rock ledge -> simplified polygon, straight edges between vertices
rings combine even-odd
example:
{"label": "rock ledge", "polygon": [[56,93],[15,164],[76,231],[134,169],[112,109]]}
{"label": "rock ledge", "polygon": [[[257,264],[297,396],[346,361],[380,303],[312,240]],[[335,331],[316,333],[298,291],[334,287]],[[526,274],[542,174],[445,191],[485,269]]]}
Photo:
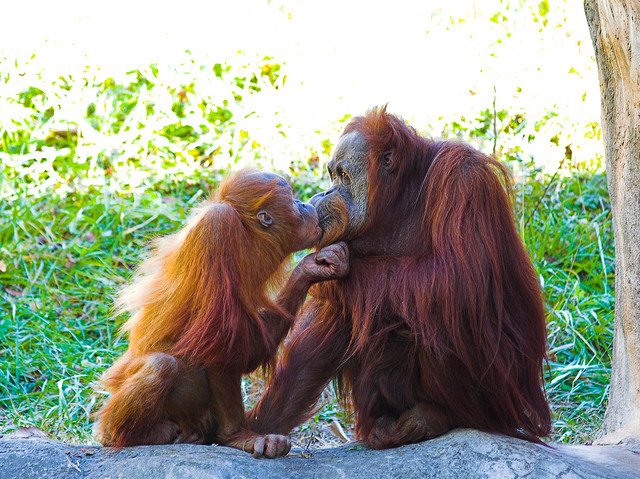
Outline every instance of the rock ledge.
{"label": "rock ledge", "polygon": [[640,447],[606,446],[564,446],[544,447],[516,439],[469,430],[457,430],[433,440],[386,451],[370,451],[357,444],[350,444],[339,448],[314,450],[308,455],[295,450],[287,457],[274,460],[257,460],[242,452],[225,447],[184,445],[135,447],[118,451],[98,447],[69,445],[44,439],[0,438],[0,479],[21,478],[109,478],[113,479],[180,478],[210,479],[217,478],[362,478],[526,478],[640,478]]}

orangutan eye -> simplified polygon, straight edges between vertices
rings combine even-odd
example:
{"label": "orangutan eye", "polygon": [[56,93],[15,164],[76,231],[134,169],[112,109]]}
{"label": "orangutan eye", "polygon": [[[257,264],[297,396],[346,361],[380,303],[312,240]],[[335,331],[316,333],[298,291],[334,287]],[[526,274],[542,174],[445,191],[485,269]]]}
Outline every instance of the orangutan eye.
{"label": "orangutan eye", "polygon": [[349,176],[344,169],[338,167],[337,172],[343,184],[348,185],[349,185],[351,181]]}

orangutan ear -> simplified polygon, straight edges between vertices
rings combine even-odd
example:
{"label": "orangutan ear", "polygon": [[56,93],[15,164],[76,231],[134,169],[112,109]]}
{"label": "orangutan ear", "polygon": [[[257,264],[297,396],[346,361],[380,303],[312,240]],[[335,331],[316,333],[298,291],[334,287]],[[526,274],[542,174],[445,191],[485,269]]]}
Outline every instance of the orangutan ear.
{"label": "orangutan ear", "polygon": [[388,150],[383,153],[381,157],[381,164],[384,169],[388,171],[392,170],[394,166],[392,151]]}
{"label": "orangutan ear", "polygon": [[257,218],[262,225],[266,228],[267,228],[273,224],[273,219],[269,213],[265,210],[260,210],[257,214]]}

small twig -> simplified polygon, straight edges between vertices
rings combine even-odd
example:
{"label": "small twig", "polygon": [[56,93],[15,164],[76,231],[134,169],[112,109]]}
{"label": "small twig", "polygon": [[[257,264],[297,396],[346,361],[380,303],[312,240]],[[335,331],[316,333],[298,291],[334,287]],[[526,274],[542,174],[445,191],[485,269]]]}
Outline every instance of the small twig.
{"label": "small twig", "polygon": [[493,90],[493,157],[496,158],[497,142],[497,122],[496,101],[496,95],[497,97],[495,84],[494,83]]}
{"label": "small twig", "polygon": [[82,471],[79,466],[79,460],[75,465],[70,459],[68,453],[65,456],[68,464],[68,468],[72,468],[78,471],[78,472],[82,472]]}
{"label": "small twig", "polygon": [[339,438],[341,442],[346,443],[350,442],[349,438],[346,435],[341,425],[338,421],[334,419],[331,423],[327,424],[329,429],[335,436]]}
{"label": "small twig", "polygon": [[552,176],[544,190],[542,194],[538,199],[531,212],[525,221],[524,228],[526,228],[529,222],[534,215],[547,193],[550,188],[554,183],[567,158],[567,155],[561,160],[557,169]]}
{"label": "small twig", "polygon": [[156,214],[151,217],[142,223],[140,223],[130,228],[129,228],[123,232],[123,236],[126,236],[147,225],[151,222],[158,218],[159,214]]}
{"label": "small twig", "polygon": [[312,433],[302,451],[301,456],[302,457],[306,459],[312,458],[313,456],[312,452],[310,447],[313,440],[315,434]]}

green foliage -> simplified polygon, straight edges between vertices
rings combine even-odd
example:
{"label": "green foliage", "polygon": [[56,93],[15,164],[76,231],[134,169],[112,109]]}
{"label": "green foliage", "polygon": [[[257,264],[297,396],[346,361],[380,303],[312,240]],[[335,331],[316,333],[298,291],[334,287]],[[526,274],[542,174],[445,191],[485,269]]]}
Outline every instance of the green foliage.
{"label": "green foliage", "polygon": [[[285,78],[278,64],[267,58],[253,64],[201,66],[189,61],[173,72],[154,65],[116,77],[102,78],[93,70],[80,77],[37,77],[33,85],[24,83],[17,68],[0,78],[5,87],[0,99],[0,181],[0,383],[0,432],[33,425],[69,442],[91,440],[91,414],[103,396],[91,387],[127,345],[116,331],[124,318],[113,318],[110,310],[114,292],[129,278],[149,239],[178,229],[190,208],[199,201],[229,168],[250,164],[269,167],[265,149],[248,119],[255,113],[246,104],[283,87]],[[578,139],[566,137],[556,123],[553,110],[541,118],[528,118],[525,113],[488,108],[473,116],[446,121],[442,135],[465,138],[505,159],[514,172],[518,224],[544,286],[548,307],[550,357],[545,373],[555,421],[554,439],[570,442],[586,439],[599,425],[607,395],[613,318],[613,250],[610,212],[604,175],[597,173],[599,158],[579,163],[573,154]],[[305,157],[294,159],[286,172],[299,196],[305,199],[321,189],[322,168],[333,146],[326,133],[318,132]],[[346,425],[351,418],[340,411],[328,390],[325,406],[301,431],[336,417]],[[561,162],[557,170],[538,167],[530,147],[542,142],[549,146]],[[596,138],[600,135],[598,124],[585,126],[585,137]]]}
{"label": "green foliage", "polygon": [[550,181],[549,177],[539,182],[531,181],[518,185],[519,208],[522,213],[524,238],[540,276],[547,302],[550,355],[546,372],[547,393],[554,410],[554,436],[561,441],[584,441],[593,436],[603,418],[610,371],[614,303],[613,288],[614,257],[610,206],[608,200],[606,179],[603,174],[578,173]]}

